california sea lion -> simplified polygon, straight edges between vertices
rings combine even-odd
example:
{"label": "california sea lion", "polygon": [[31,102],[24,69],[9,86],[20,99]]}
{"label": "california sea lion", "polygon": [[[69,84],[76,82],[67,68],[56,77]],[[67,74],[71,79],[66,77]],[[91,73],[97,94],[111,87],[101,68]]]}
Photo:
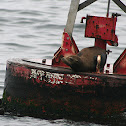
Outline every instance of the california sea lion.
{"label": "california sea lion", "polygon": [[78,54],[66,57],[63,57],[62,60],[64,63],[71,67],[74,71],[79,72],[95,72],[96,70],[97,60],[97,56],[100,55],[101,55],[101,62],[100,66],[101,70],[102,71],[106,62],[107,57],[106,52],[107,51],[99,47],[93,46],[94,47],[90,47],[82,49]]}

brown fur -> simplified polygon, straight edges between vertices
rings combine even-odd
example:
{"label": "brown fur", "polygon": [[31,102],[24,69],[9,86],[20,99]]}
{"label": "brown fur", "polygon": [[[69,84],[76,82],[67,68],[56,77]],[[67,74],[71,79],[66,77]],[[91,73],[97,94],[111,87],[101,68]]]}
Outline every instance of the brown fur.
{"label": "brown fur", "polygon": [[79,72],[94,72],[96,71],[97,57],[99,55],[103,55],[104,58],[101,59],[103,59],[101,67],[103,68],[106,61],[106,52],[105,50],[95,46],[91,47],[90,47],[82,49],[78,54],[66,57],[63,57],[62,60],[64,63],[71,67],[74,71]]}

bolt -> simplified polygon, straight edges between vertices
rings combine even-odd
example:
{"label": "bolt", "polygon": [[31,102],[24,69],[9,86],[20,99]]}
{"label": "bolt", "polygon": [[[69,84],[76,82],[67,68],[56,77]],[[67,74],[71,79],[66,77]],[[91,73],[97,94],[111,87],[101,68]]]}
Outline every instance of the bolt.
{"label": "bolt", "polygon": [[67,37],[67,40],[69,40],[69,37]]}

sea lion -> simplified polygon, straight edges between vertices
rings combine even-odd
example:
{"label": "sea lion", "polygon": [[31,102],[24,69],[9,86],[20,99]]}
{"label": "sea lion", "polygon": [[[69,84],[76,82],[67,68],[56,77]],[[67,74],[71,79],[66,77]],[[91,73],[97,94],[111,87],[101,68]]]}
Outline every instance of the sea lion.
{"label": "sea lion", "polygon": [[106,50],[102,49],[102,48],[95,46],[91,47],[90,47],[82,49],[78,54],[69,56],[67,57],[63,57],[62,60],[64,63],[71,67],[73,71],[78,72],[96,72],[97,58],[98,55],[102,56],[101,57],[100,69],[102,69],[99,71],[103,71],[104,66],[106,62],[107,57]]}

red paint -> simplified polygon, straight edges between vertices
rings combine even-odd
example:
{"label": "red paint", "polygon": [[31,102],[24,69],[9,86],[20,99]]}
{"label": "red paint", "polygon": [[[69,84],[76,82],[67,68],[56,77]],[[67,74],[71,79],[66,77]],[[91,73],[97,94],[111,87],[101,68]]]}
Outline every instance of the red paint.
{"label": "red paint", "polygon": [[95,46],[97,46],[101,48],[106,50],[106,45],[107,43],[112,46],[117,46],[118,44],[118,39],[116,35],[115,36],[115,32],[117,17],[110,17],[112,18],[104,17],[88,16],[87,16],[85,33],[85,37],[95,38]]}
{"label": "red paint", "polygon": [[11,97],[10,95],[7,99],[8,102],[11,102]]}
{"label": "red paint", "polygon": [[57,66],[70,67],[68,66],[62,62],[61,58],[66,57],[68,56],[77,54],[79,51],[77,45],[76,45],[74,40],[72,37],[72,41],[70,37],[67,33],[64,32],[63,35],[62,45],[61,46],[54,55],[54,56],[52,60],[52,64],[53,66]]}
{"label": "red paint", "polygon": [[[51,72],[50,73],[49,75],[53,78],[50,78],[49,77],[45,71],[45,77],[40,76],[41,75],[36,75],[36,78],[30,76],[31,74],[31,68],[19,66],[12,64],[8,68],[11,72],[14,77],[18,77],[23,79],[24,83],[27,83],[27,77],[32,84],[33,85],[39,85],[40,88],[43,88],[43,85],[51,88],[57,88],[57,90],[60,90],[60,86],[63,85],[67,85],[67,84],[73,87],[76,87],[76,92],[83,92],[81,93],[88,92],[85,89],[85,87],[90,86],[90,87],[94,87],[98,85],[102,86],[104,88],[106,84],[109,85],[110,88],[115,86],[117,87],[122,83],[123,86],[125,83],[125,78],[122,78],[121,81],[117,78],[111,79],[111,76],[108,76],[104,77],[104,75],[95,74],[95,73],[90,75],[86,74],[84,74],[80,75],[72,73],[70,74],[64,73],[64,75],[62,70],[62,80],[61,77],[59,76],[61,73],[56,73],[56,76],[55,73]],[[95,90],[96,89],[89,88],[91,92],[94,92]],[[26,73],[23,71],[26,71],[29,73],[22,75],[22,73]],[[41,77],[44,79],[40,80]],[[55,80],[53,77],[55,76]],[[20,71],[21,69],[22,71]],[[15,70],[17,71],[14,71]]]}
{"label": "red paint", "polygon": [[119,57],[114,64],[114,73],[121,74],[125,74],[126,76],[126,48]]}
{"label": "red paint", "polygon": [[42,112],[45,113],[46,111],[45,112],[45,108],[46,107],[42,106]]}
{"label": "red paint", "polygon": [[95,39],[95,46],[99,47],[105,50],[106,50],[106,41],[101,39]]}
{"label": "red paint", "polygon": [[81,23],[83,23],[83,20],[87,18],[86,17],[82,17],[81,20],[80,24]]}
{"label": "red paint", "polygon": [[31,72],[31,70],[26,68],[24,67],[26,66],[17,66],[19,65],[13,66],[12,64],[11,68],[12,74],[15,76],[17,76],[25,78],[27,81],[29,79],[29,75]]}
{"label": "red paint", "polygon": [[115,17],[110,18],[104,17],[88,16],[87,15],[86,26],[85,33],[85,37],[89,37],[94,38],[105,40],[111,41],[115,41],[115,30],[117,18]]}

